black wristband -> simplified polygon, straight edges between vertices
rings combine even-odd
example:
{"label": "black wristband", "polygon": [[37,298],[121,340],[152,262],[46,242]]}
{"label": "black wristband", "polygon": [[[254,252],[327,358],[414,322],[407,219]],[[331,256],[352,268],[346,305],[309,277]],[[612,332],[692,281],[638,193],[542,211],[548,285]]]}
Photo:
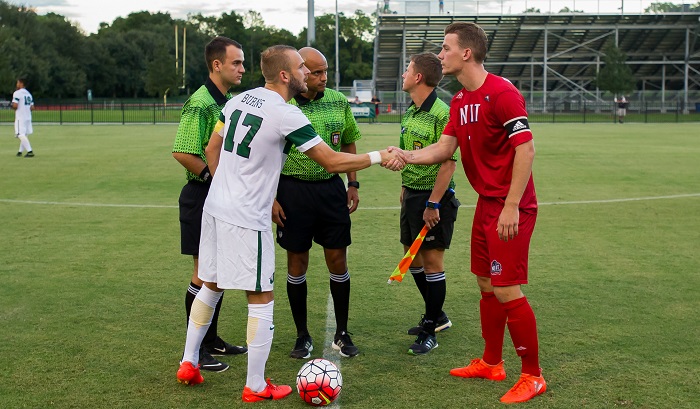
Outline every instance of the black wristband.
{"label": "black wristband", "polygon": [[199,175],[200,180],[201,179],[206,183],[210,183],[211,181],[211,174],[207,164],[205,167]]}
{"label": "black wristband", "polygon": [[347,185],[349,186],[347,187],[353,187],[357,189],[361,188],[360,187],[360,183],[357,181],[348,181]]}

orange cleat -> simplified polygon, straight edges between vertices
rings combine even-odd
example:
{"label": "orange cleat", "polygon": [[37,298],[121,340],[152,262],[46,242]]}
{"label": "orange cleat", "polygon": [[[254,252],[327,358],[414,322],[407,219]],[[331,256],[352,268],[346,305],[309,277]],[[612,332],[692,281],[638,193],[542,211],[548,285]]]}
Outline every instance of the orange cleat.
{"label": "orange cleat", "polygon": [[476,358],[471,361],[469,365],[465,367],[450,369],[450,375],[459,377],[470,378],[483,378],[496,381],[501,381],[505,379],[506,375],[502,361],[495,365],[488,364],[480,358]]}
{"label": "orange cleat", "polygon": [[204,380],[200,372],[199,366],[195,366],[195,365],[188,361],[181,362],[181,364],[177,372],[177,382],[187,385],[194,385],[202,383]]}
{"label": "orange cleat", "polygon": [[247,386],[244,387],[242,398],[243,402],[255,402],[265,400],[274,400],[281,399],[291,394],[292,388],[287,385],[275,385],[271,383],[269,377],[266,381],[267,385],[261,392],[254,392]]}
{"label": "orange cleat", "polygon": [[522,373],[517,383],[499,400],[503,403],[519,403],[527,401],[538,395],[543,394],[546,390],[546,382],[542,376],[535,376]]}

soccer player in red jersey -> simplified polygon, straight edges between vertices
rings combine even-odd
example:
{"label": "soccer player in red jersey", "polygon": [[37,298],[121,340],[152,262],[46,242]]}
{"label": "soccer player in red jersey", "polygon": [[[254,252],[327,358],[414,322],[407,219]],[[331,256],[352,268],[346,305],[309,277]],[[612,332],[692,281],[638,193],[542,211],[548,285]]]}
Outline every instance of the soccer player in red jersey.
{"label": "soccer player in red jersey", "polygon": [[535,315],[520,286],[528,281],[528,250],[537,215],[537,203],[532,174],[532,168],[535,152],[532,133],[529,127],[524,98],[516,87],[506,79],[487,72],[483,64],[487,50],[487,37],[483,29],[474,23],[455,22],[446,27],[444,41],[439,55],[445,75],[454,75],[464,88],[453,97],[450,109],[450,119],[439,141],[423,149],[403,152],[408,163],[426,165],[445,162],[459,146],[466,176],[478,195],[471,236],[471,270],[475,274],[482,297],[480,303],[480,318],[485,347],[482,357],[474,359],[466,367],[451,369],[451,375],[468,378],[483,378],[500,381],[506,378],[502,357],[505,328],[509,330],[515,348],[522,361],[521,376],[515,384],[500,400],[505,403],[524,402],[546,391],[546,386],[539,364],[538,341]]}

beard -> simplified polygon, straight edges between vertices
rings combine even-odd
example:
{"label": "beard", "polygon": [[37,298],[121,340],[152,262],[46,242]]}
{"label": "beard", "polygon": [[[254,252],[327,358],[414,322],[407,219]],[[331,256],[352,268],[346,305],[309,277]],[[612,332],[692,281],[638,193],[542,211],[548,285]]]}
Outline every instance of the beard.
{"label": "beard", "polygon": [[299,81],[296,77],[292,76],[289,85],[289,89],[292,96],[296,96],[307,91],[308,89],[304,81]]}

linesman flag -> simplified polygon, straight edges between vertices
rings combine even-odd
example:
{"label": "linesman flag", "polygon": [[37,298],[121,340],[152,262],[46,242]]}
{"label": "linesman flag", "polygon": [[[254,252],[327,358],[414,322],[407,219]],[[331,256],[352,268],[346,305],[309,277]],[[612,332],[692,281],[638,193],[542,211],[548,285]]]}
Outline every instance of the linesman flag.
{"label": "linesman flag", "polygon": [[[394,281],[402,282],[403,279],[411,264],[415,258],[424,240],[426,235],[430,229],[428,225],[424,225],[423,227],[409,249],[390,276],[387,283],[390,284]],[[440,202],[443,206],[451,200],[455,193],[453,189],[451,188],[445,192]]]}

